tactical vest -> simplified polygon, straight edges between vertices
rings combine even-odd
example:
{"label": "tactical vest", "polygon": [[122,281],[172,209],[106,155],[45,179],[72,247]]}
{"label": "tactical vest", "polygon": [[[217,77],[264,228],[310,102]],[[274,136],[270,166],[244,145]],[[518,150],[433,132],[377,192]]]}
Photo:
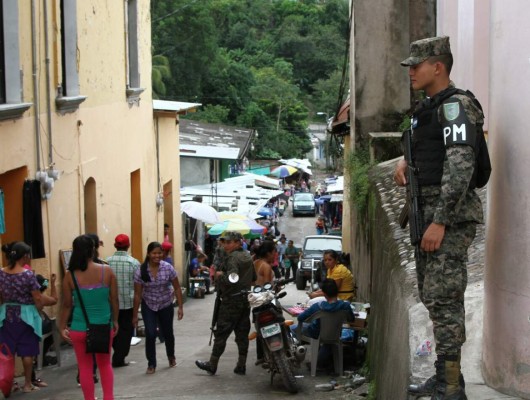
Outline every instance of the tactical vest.
{"label": "tactical vest", "polygon": [[[440,186],[443,173],[443,166],[446,156],[446,149],[443,138],[442,127],[438,118],[438,107],[447,99],[456,94],[462,94],[470,97],[480,110],[482,110],[480,105],[471,92],[467,92],[453,87],[444,90],[433,97],[423,101],[413,114],[414,123],[413,124],[412,147],[413,158],[418,176],[418,182],[420,186]],[[491,169],[483,132],[482,125],[477,124],[477,139],[474,148],[479,168],[476,163],[473,175],[470,184],[471,189],[484,186],[487,182]],[[486,179],[480,176],[485,174],[483,163],[478,159],[484,158],[484,151],[486,152],[487,162],[489,168]]]}

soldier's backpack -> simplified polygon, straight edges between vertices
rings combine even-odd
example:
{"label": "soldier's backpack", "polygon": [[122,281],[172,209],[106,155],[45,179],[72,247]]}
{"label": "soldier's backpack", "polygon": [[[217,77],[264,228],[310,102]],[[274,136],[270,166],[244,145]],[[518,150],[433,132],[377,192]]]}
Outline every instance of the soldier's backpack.
{"label": "soldier's backpack", "polygon": [[[482,124],[477,124],[477,131],[475,147],[475,152],[476,162],[472,180],[471,183],[472,188],[481,188],[485,186],[489,180],[492,169],[487,144],[484,133]],[[439,99],[439,103],[441,103],[446,99],[456,94],[464,95],[470,98],[477,107],[482,111],[482,106],[471,91],[454,88],[446,91],[443,96]]]}

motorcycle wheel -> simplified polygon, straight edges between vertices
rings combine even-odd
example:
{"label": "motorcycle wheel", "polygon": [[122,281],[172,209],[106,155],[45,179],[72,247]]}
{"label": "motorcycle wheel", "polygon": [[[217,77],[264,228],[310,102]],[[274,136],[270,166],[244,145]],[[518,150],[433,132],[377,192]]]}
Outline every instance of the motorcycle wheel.
{"label": "motorcycle wheel", "polygon": [[273,355],[274,361],[277,367],[278,371],[282,378],[284,385],[289,393],[296,394],[299,390],[297,382],[293,372],[292,367],[286,356],[285,352],[286,351],[282,350],[277,352],[272,353]]}

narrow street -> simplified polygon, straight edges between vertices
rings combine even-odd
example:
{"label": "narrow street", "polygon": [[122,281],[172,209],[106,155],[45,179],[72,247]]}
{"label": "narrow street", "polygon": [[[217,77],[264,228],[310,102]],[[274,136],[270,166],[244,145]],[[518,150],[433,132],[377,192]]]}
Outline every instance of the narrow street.
{"label": "narrow street", "polygon": [[[237,350],[232,334],[215,376],[210,376],[193,365],[196,359],[208,359],[211,349],[208,345],[210,333],[209,329],[214,301],[214,294],[201,299],[187,299],[184,309],[185,315],[182,321],[175,321],[177,368],[167,367],[164,345],[157,342],[158,367],[155,375],[145,375],[147,364],[144,353],[144,341],[131,348],[128,360],[132,363],[127,367],[115,369],[115,399],[146,399],[165,400],[177,398],[182,399],[248,399],[265,398],[272,399],[292,396],[283,387],[280,377],[276,376],[271,386],[270,375],[262,368],[254,365],[256,359],[255,342],[251,340],[246,376],[239,376],[232,372],[237,360]],[[38,374],[50,385],[31,395],[32,399],[61,400],[82,399],[82,394],[76,383],[76,365],[73,350],[67,347],[62,349],[62,367],[46,367]],[[283,233],[297,245],[301,244],[305,235],[314,234],[314,217],[300,217],[292,218],[290,206],[288,210],[280,220],[279,229]],[[322,375],[312,378],[305,364],[298,373],[301,388],[298,397],[310,398],[322,398],[322,393],[315,391],[314,385],[331,381],[331,376]],[[305,292],[296,290],[295,284],[286,287],[288,294],[281,303],[287,305],[306,300]],[[327,398],[342,398],[347,394],[342,390],[325,393]],[[26,398],[22,393],[14,393],[10,399]],[[98,384],[96,392],[98,398],[102,400],[102,392]]]}

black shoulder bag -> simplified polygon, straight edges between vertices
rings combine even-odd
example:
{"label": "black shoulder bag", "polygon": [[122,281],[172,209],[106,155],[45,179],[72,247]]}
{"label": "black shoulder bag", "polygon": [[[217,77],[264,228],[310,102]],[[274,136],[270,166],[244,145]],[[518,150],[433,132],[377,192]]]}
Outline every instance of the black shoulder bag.
{"label": "black shoulder bag", "polygon": [[108,354],[110,350],[110,340],[111,328],[110,323],[104,324],[90,324],[77,281],[73,272],[72,275],[76,291],[79,297],[79,300],[87,326],[86,331],[86,353],[104,353]]}

